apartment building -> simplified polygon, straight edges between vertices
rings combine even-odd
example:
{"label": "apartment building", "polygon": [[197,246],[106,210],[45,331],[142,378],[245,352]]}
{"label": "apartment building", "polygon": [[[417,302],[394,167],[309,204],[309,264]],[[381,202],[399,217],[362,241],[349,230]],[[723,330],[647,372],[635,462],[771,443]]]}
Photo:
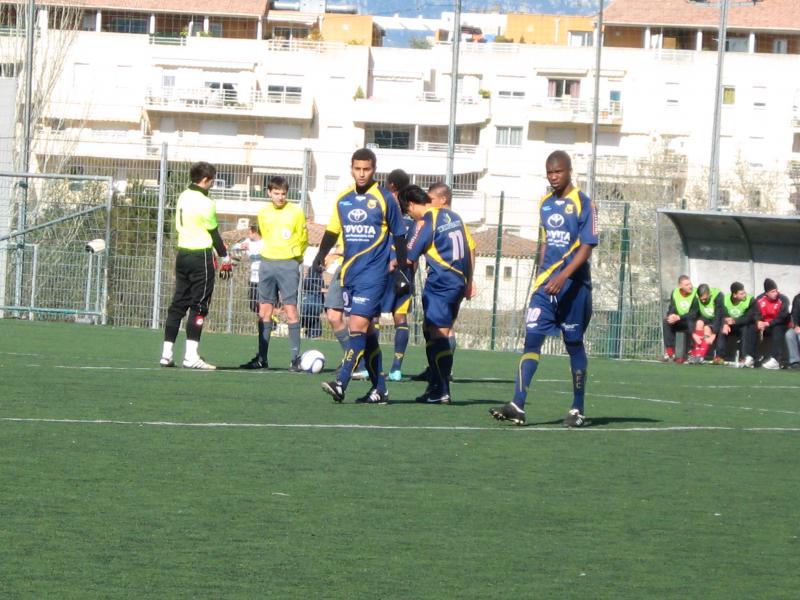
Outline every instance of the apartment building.
{"label": "apartment building", "polygon": [[[62,162],[77,173],[111,172],[123,192],[127,181],[143,180],[151,186],[164,147],[171,161],[212,160],[220,166],[220,213],[254,215],[264,194],[264,179],[277,172],[290,178],[296,199],[309,202],[316,221],[326,222],[334,194],[349,183],[349,153],[364,144],[377,150],[380,174],[402,167],[422,186],[445,177],[452,74],[451,45],[442,42],[426,49],[380,47],[380,28],[371,17],[344,12],[324,14],[306,2],[172,2],[104,0],[102,8],[88,1],[63,0],[38,8],[37,60],[44,64],[55,55],[63,55],[37,127],[36,165],[44,170]],[[595,81],[599,77],[598,181],[608,197],[636,201],[638,192],[623,182],[631,180],[667,187],[690,206],[704,207],[717,53],[707,49],[715,11],[684,0],[660,1],[657,13],[642,10],[654,4],[637,0],[616,0],[609,7],[600,74],[594,72],[596,33],[590,20],[550,16],[507,17],[505,27],[536,34],[537,43],[463,43],[457,82],[454,176],[456,207],[470,222],[496,223],[499,194],[506,197],[506,225],[525,238],[536,237],[536,199],[547,189],[542,166],[548,153],[559,147],[574,154],[577,180],[584,181],[591,144]],[[785,74],[800,72],[793,20],[777,17],[776,10],[796,11],[787,0],[768,0],[732,9],[733,31],[748,31],[748,52],[733,44],[726,59],[724,108],[721,133],[722,205],[788,212],[796,209],[799,184],[790,174],[800,160],[800,83]],[[0,37],[0,62],[9,74],[21,58],[10,4],[1,13],[6,34]],[[67,7],[77,15],[76,32],[60,30]],[[689,9],[706,16],[709,25],[680,25],[695,18]],[[687,49],[683,41],[692,29],[702,43]],[[782,35],[787,44],[766,43]]]}

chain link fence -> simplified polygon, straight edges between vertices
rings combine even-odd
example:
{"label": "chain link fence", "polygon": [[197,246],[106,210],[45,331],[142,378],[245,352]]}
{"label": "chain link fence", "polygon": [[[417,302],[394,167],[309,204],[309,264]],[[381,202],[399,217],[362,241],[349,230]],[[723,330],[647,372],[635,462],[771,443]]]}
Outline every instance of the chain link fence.
{"label": "chain link fence", "polygon": [[[224,155],[218,147],[177,147],[145,146],[146,159],[72,157],[63,167],[71,176],[54,176],[27,197],[29,223],[46,224],[47,219],[64,219],[25,235],[24,262],[17,261],[19,234],[5,240],[4,309],[24,318],[87,318],[120,326],[161,328],[173,292],[175,247],[174,210],[178,195],[188,184],[188,169],[194,159]],[[601,242],[593,253],[594,315],[587,341],[593,356],[652,357],[659,356],[661,311],[655,219],[655,208],[674,205],[673,175],[622,177],[617,163],[607,174],[598,168],[597,199]],[[467,177],[456,181],[453,206],[469,223],[477,245],[475,276],[479,295],[463,305],[457,328],[460,347],[503,350],[519,349],[524,335],[523,313],[528,301],[536,257],[539,199],[480,193]],[[334,202],[338,188],[318,189],[312,154],[298,151],[287,163],[297,167],[245,166],[217,162],[219,180],[211,193],[217,200],[221,233],[229,245],[244,239],[265,197],[266,180],[273,175],[284,175],[291,183],[291,199],[302,204],[308,216],[311,243],[318,243],[326,223],[313,212]],[[249,301],[249,266],[244,256],[231,279],[217,284],[206,329],[247,335],[256,329]],[[19,221],[22,196],[14,190],[19,176],[1,178],[12,229]],[[411,317],[412,343],[421,343],[421,302],[417,297]],[[109,231],[107,252],[97,254],[84,251],[88,240],[105,238]],[[445,174],[412,174],[412,180],[426,186]],[[582,184],[585,163],[576,157],[576,183]],[[390,317],[383,322],[384,340],[390,341],[393,327]],[[551,339],[546,349],[551,352],[563,352],[560,340]],[[323,316],[320,321],[323,338],[333,338]],[[350,153],[338,153],[334,160],[348,166]],[[120,156],[121,149],[109,147],[107,156]],[[80,213],[107,204],[110,210]],[[46,288],[49,300],[41,295]]]}

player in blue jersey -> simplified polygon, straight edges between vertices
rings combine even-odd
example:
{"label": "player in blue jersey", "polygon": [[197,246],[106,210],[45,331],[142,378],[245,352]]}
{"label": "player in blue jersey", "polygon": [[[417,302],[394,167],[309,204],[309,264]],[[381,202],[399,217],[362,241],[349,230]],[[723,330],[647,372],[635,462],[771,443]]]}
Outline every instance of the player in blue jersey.
{"label": "player in blue jersey", "polygon": [[[316,270],[322,272],[325,257],[341,234],[343,243],[343,262],[340,275],[343,292],[345,310],[349,315],[349,346],[336,380],[322,384],[323,390],[332,396],[336,402],[342,402],[354,368],[360,357],[364,355],[372,386],[371,390],[356,402],[375,404],[388,403],[388,393],[382,369],[382,359],[378,336],[372,319],[380,315],[381,303],[386,288],[392,238],[396,249],[398,265],[406,265],[406,234],[399,206],[388,190],[375,182],[376,156],[370,149],[362,148],[351,156],[351,171],[355,184],[341,193],[336,202],[332,216],[324,234],[314,264]],[[401,294],[408,287],[408,276],[400,269],[396,269],[394,283]]]}
{"label": "player in blue jersey", "polygon": [[462,301],[471,288],[473,268],[466,228],[460,216],[450,209],[432,207],[430,198],[426,192],[417,186],[410,186],[401,192],[402,199],[408,203],[408,212],[419,223],[408,244],[408,261],[417,261],[421,255],[425,255],[427,275],[422,297],[426,337],[429,341],[425,348],[431,375],[429,389],[416,401],[433,404],[451,404],[449,381],[453,363],[453,354],[449,340],[450,331],[457,316]]}
{"label": "player in blue jersey", "polygon": [[[402,364],[409,342],[409,335],[408,314],[411,309],[414,291],[413,286],[413,277],[410,277],[411,281],[407,292],[400,296],[395,293],[393,282],[394,274],[393,265],[396,265],[396,254],[393,246],[389,265],[391,270],[387,275],[387,288],[382,302],[381,313],[392,313],[395,328],[394,355],[388,377],[389,381],[402,381]],[[399,198],[399,193],[410,184],[410,176],[403,169],[395,169],[387,176],[386,186],[398,202],[403,216],[407,237],[413,232],[415,225],[414,221],[407,213],[407,204]]]}
{"label": "player in blue jersey", "polygon": [[573,384],[573,403],[563,423],[567,427],[580,427],[586,424],[584,413],[584,396],[588,361],[583,340],[592,312],[590,258],[593,248],[599,242],[596,227],[596,210],[593,202],[571,183],[572,172],[571,159],[565,151],[555,151],[546,160],[547,179],[553,191],[540,201],[539,267],[526,316],[526,332],[524,350],[517,371],[514,397],[512,402],[490,410],[491,415],[498,420],[507,420],[519,425],[524,424],[526,419],[524,408],[529,385],[538,367],[540,351],[546,336],[561,334],[570,358]]}

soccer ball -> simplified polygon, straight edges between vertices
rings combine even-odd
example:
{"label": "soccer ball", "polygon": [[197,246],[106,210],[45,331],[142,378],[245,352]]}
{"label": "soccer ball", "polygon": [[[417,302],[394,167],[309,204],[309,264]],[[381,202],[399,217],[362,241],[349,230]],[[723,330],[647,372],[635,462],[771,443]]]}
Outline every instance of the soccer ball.
{"label": "soccer ball", "polygon": [[300,361],[300,368],[305,372],[316,374],[321,372],[325,364],[325,357],[319,350],[308,350],[302,354]]}

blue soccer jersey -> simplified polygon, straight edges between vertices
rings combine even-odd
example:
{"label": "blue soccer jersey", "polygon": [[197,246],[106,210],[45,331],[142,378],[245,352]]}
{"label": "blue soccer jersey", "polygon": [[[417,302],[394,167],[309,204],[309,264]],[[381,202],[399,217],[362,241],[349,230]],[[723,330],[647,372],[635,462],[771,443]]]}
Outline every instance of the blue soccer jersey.
{"label": "blue soccer jersey", "polygon": [[341,281],[343,285],[354,288],[373,285],[377,281],[383,282],[387,273],[392,241],[389,235],[404,236],[406,229],[399,206],[389,191],[375,183],[363,194],[358,194],[353,187],[340,194],[326,230],[342,235],[343,245],[343,262],[341,272]]}
{"label": "blue soccer jersey", "polygon": [[469,242],[469,235],[459,215],[447,208],[431,208],[425,214],[408,244],[408,259],[415,262],[423,253],[426,257],[427,276],[425,290],[448,292],[465,288],[467,281],[471,276],[472,269]]}
{"label": "blue soccer jersey", "polygon": [[[552,193],[544,197],[540,203],[540,245],[544,244],[544,255],[533,288],[534,292],[546,284],[549,279],[570,264],[581,244],[598,245],[598,236],[596,220],[596,209],[594,203],[578,189],[575,188],[563,198],[556,196]],[[573,282],[591,286],[590,263],[587,261],[570,276]]]}

